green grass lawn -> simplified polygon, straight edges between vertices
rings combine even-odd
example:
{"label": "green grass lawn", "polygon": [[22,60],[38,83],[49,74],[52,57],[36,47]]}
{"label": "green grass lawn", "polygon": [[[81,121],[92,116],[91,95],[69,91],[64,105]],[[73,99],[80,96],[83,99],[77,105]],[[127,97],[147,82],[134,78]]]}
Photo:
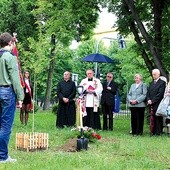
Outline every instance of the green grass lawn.
{"label": "green grass lawn", "polygon": [[28,125],[26,126],[21,125],[19,119],[19,114],[17,111],[16,115],[10,142],[9,147],[9,155],[12,157],[17,159],[17,163],[0,164],[0,170],[119,170],[150,169],[170,169],[170,139],[165,135],[158,137],[150,137],[149,132],[149,128],[147,124],[145,124],[144,135],[137,137],[133,137],[129,134],[130,128],[130,118],[114,118],[114,129],[112,132],[100,131],[102,139],[94,143],[89,143],[89,148],[87,151],[75,152],[60,152],[57,148],[64,144],[69,139],[75,136],[75,132],[71,131],[69,128],[61,129],[56,129],[55,124],[56,116],[50,112],[39,111],[35,115],[35,132],[49,133],[49,149],[41,151],[28,152],[17,150],[15,148],[15,138],[16,133],[21,132],[32,132],[32,114],[30,114]]}

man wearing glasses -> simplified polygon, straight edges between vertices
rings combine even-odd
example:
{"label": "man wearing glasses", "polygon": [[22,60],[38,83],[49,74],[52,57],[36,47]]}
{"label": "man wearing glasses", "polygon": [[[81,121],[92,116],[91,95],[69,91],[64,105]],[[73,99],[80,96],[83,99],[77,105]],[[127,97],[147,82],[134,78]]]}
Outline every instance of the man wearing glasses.
{"label": "man wearing glasses", "polygon": [[99,108],[100,100],[101,93],[103,89],[100,80],[94,77],[94,73],[93,70],[90,69],[86,71],[86,73],[87,77],[81,81],[80,86],[83,86],[83,93],[85,96],[85,105],[87,116],[86,115],[83,119],[83,125],[86,126],[90,127],[94,129],[101,129],[100,118],[98,108]]}
{"label": "man wearing glasses", "polygon": [[[112,113],[115,103],[115,97],[117,89],[117,85],[116,84],[113,80],[113,74],[109,72],[108,72],[106,77],[106,81],[104,81],[103,86],[103,88],[101,100],[103,116],[103,130],[111,130],[112,132],[113,128],[113,113]],[[109,123],[108,121],[109,119]]]}

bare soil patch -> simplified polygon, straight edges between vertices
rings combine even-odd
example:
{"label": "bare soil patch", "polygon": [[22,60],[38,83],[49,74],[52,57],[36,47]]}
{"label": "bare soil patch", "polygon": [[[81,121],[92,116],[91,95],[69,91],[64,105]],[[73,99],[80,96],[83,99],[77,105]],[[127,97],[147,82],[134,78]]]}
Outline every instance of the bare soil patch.
{"label": "bare soil patch", "polygon": [[[56,151],[69,152],[77,152],[77,138],[72,138],[70,139],[64,144],[57,148]],[[111,139],[107,138],[109,139],[105,139],[101,138],[103,139],[99,140],[99,142],[104,143],[102,142],[107,143],[116,143],[120,141],[116,139]]]}
{"label": "bare soil patch", "polygon": [[73,138],[71,139],[70,139],[64,144],[58,148],[57,147],[57,151],[70,152],[77,152],[77,138]]}

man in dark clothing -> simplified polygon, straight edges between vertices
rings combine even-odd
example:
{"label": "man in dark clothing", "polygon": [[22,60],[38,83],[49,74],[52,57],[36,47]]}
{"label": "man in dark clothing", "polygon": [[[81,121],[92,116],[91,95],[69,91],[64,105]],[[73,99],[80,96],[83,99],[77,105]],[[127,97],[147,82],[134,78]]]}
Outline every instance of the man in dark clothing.
{"label": "man in dark clothing", "polygon": [[[103,89],[101,99],[102,108],[103,116],[103,130],[113,130],[113,113],[112,113],[115,103],[115,97],[117,89],[117,85],[116,84],[113,80],[113,74],[109,72],[110,73],[107,73],[106,81],[103,84]],[[109,124],[108,126],[107,120],[109,116]]]}
{"label": "man in dark clothing", "polygon": [[151,134],[154,135],[161,135],[163,130],[163,117],[155,115],[157,109],[160,103],[164,96],[164,93],[166,85],[165,81],[161,80],[160,77],[160,71],[158,69],[154,69],[152,72],[153,81],[150,84],[149,89],[148,87],[147,98],[147,103],[149,107],[149,110],[151,114],[150,116],[151,116],[150,122],[151,128]]}
{"label": "man in dark clothing", "polygon": [[58,109],[57,113],[57,117],[56,126],[59,127],[63,128],[65,126],[73,126],[75,125],[76,117],[75,100],[74,101],[76,94],[76,87],[74,82],[70,80],[70,72],[66,71],[65,73],[64,71],[64,80],[58,83],[57,90],[57,94],[59,101]]}

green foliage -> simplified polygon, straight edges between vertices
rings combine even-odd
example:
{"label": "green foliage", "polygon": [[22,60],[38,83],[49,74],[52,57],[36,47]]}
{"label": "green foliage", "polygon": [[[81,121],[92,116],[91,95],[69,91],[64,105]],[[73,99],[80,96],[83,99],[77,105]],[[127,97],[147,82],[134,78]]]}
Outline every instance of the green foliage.
{"label": "green foliage", "polygon": [[38,43],[35,39],[31,38],[28,39],[29,43],[29,51],[24,51],[24,49],[21,45],[19,48],[21,52],[21,53],[25,54],[23,56],[23,58],[21,58],[21,62],[23,66],[23,69],[28,69],[33,73],[31,74],[36,74],[36,75],[46,70],[49,63],[49,59],[50,51],[48,50],[50,47],[50,45],[49,38],[44,36],[41,33],[40,35]]}
{"label": "green foliage", "polygon": [[89,69],[94,69],[94,63],[87,62],[83,62],[80,60],[89,54],[94,53],[95,53],[95,41],[93,40],[87,40],[89,41],[85,41],[81,43],[79,47],[75,50],[72,56],[73,56],[72,64],[73,68],[73,72],[79,75],[79,84],[81,80],[86,77],[86,70]]}
{"label": "green foliage", "polygon": [[50,34],[53,32],[56,33],[56,34],[58,41],[68,45],[69,44],[71,40],[75,39],[79,41],[85,39],[89,39],[90,35],[92,35],[92,30],[95,26],[97,21],[99,8],[96,0],[92,2],[93,1],[87,0],[80,0],[64,1],[54,0],[50,2],[48,1],[44,1],[38,0],[37,3],[38,8],[34,11],[34,15],[39,17],[38,18],[38,22],[42,23],[42,20],[45,24],[42,27],[44,26],[46,31]]}
{"label": "green foliage", "polygon": [[29,70],[33,84],[34,82],[36,86],[35,93],[36,93],[35,95],[39,97],[37,98],[42,98],[42,96],[44,96],[46,84],[46,80],[48,67],[50,60],[49,55],[50,57],[50,52],[49,48],[51,47],[50,45],[49,38],[44,36],[45,35],[40,34],[40,36],[39,41],[34,40],[36,39],[30,38],[28,39],[29,43],[29,51],[25,51],[21,43],[19,47],[20,53],[20,55],[23,57],[19,60],[21,60],[22,68],[24,70]]}
{"label": "green foliage", "polygon": [[35,23],[36,19],[31,12],[33,10],[36,8],[35,4],[36,0],[22,1],[24,0],[1,0],[0,3],[0,27],[0,31],[3,32],[10,32],[12,35],[13,31],[17,33],[19,42],[23,42],[21,43],[25,46],[23,47],[27,47],[28,44],[27,39],[28,37],[32,37],[36,38],[37,36],[37,26],[39,26]]}
{"label": "green foliage", "polygon": [[121,103],[120,106],[120,110],[126,110],[127,108],[127,107],[126,103]]}
{"label": "green foliage", "polygon": [[52,113],[57,114],[58,104],[54,104],[52,108]]}
{"label": "green foliage", "polygon": [[[127,42],[127,48],[122,50],[118,50],[117,53],[114,53],[114,59],[118,61],[117,64],[117,68],[119,71],[120,76],[119,74],[118,82],[120,82],[124,83],[123,90],[125,93],[127,89],[128,90],[131,84],[134,83],[134,75],[138,73],[142,75],[143,77],[143,81],[148,85],[151,80],[151,78],[145,63],[139,52],[137,51],[135,47],[135,43],[132,41],[133,42],[129,42],[131,41]],[[111,45],[110,49],[114,51],[115,47]]]}
{"label": "green foliage", "polygon": [[[97,139],[92,136],[92,130],[87,130],[89,131],[84,131],[83,136],[83,137],[88,139],[90,143],[91,142],[94,143],[98,141]],[[81,134],[80,131],[76,130],[75,131],[75,137],[77,138],[81,138]]]}
{"label": "green foliage", "polygon": [[146,65],[150,73],[155,67],[161,70],[161,72],[165,77],[169,73],[170,64],[168,59],[169,55],[169,38],[170,34],[168,30],[169,30],[170,26],[169,17],[168,12],[169,14],[169,1],[154,0],[152,1],[138,1],[124,0],[126,1],[116,0],[111,1],[105,0],[100,3],[104,6],[107,7],[109,11],[116,15],[117,19],[116,25],[120,33],[126,36],[133,33],[135,41],[137,42],[138,47],[138,51],[141,51],[141,57],[143,58]]}
{"label": "green foliage", "polygon": [[[34,113],[38,112],[40,108],[36,103],[35,101],[34,103]],[[33,110],[30,112],[33,113]]]}
{"label": "green foliage", "polygon": [[122,88],[124,95],[124,103],[126,98],[127,97],[125,97],[128,92],[130,87],[133,82],[134,84],[134,75],[137,74],[137,73],[142,75],[143,79],[142,81],[148,85],[150,83],[152,79],[144,61],[142,57],[134,47],[136,45],[132,44],[128,44],[128,48],[124,50],[120,51],[119,52],[115,57],[117,59],[119,59],[119,65],[118,67],[120,71],[120,73],[123,79],[124,84]]}
{"label": "green foliage", "polygon": [[34,101],[34,111],[35,113],[38,112],[38,111],[40,108]]}

